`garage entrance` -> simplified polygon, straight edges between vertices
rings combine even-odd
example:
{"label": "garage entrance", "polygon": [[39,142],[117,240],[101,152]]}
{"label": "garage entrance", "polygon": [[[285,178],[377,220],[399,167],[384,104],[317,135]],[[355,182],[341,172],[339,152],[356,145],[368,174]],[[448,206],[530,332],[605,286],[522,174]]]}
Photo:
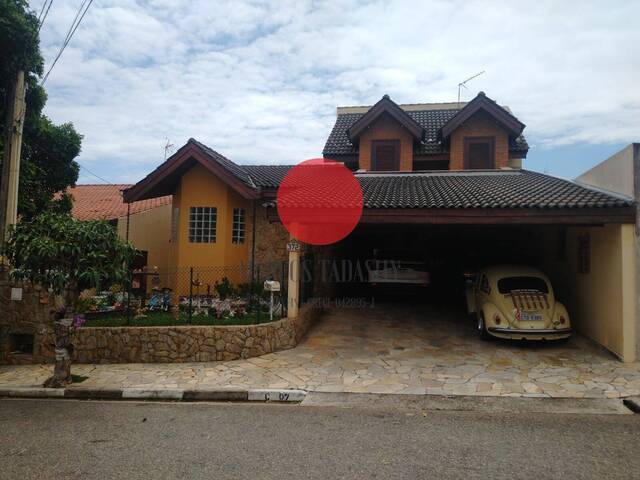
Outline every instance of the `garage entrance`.
{"label": "garage entrance", "polygon": [[[422,278],[406,279],[407,283],[397,283],[367,278],[365,282],[336,282],[336,292],[341,295],[363,294],[381,301],[399,299],[412,303],[430,303],[463,306],[465,281],[482,267],[497,264],[522,264],[542,268],[540,258],[547,254],[541,251],[541,245],[534,240],[535,236],[547,237],[549,233],[523,226],[404,225],[378,225],[362,224],[350,236],[334,248],[333,254],[338,263],[351,262],[355,265],[364,265],[366,271],[373,261],[390,261],[398,265],[408,265],[425,274]],[[404,282],[403,278],[397,278],[397,282]]]}
{"label": "garage entrance", "polygon": [[[325,279],[331,284],[326,291],[338,298],[362,298],[374,305],[426,306],[425,312],[436,308],[446,313],[441,318],[454,319],[457,324],[472,329],[476,319],[466,314],[465,286],[480,268],[494,265],[509,264],[533,267],[548,274],[557,299],[567,307],[574,331],[594,340],[625,361],[634,361],[635,329],[635,301],[634,258],[627,258],[633,251],[633,226],[621,224],[576,225],[571,223],[564,224],[439,224],[363,222],[341,243],[319,249],[320,258],[325,264]],[[406,283],[373,282],[368,276],[367,263],[378,258],[419,263],[417,270],[428,273],[428,282]],[[395,320],[401,324],[404,318],[400,313]]]}

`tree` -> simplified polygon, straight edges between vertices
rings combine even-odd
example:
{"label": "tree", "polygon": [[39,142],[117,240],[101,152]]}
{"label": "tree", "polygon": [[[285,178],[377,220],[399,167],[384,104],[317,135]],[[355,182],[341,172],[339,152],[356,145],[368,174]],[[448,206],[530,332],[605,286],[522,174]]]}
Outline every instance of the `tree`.
{"label": "tree", "polygon": [[[6,115],[9,90],[18,70],[24,70],[27,89],[19,190],[18,213],[23,218],[29,218],[44,210],[71,211],[71,200],[64,195],[54,199],[54,193],[63,191],[77,181],[80,166],[73,160],[80,154],[82,136],[76,132],[71,122],[56,126],[42,113],[46,100],[46,94],[38,79],[43,73],[43,60],[40,52],[38,30],[38,17],[29,10],[26,0],[0,0],[0,98],[2,99],[0,117],[0,132],[4,132],[7,120]],[[4,147],[5,135],[0,135],[0,166]]]}
{"label": "tree", "polygon": [[51,212],[45,212],[29,220],[23,220],[10,232],[5,251],[11,267],[10,275],[17,280],[25,280],[39,284],[64,298],[65,318],[54,323],[56,358],[53,376],[47,382],[48,386],[61,387],[71,382],[70,357],[73,350],[70,338],[74,327],[72,315],[82,289],[94,287],[98,288],[115,283],[127,283],[129,279],[128,267],[135,256],[135,249],[131,244],[120,239],[115,229],[105,221],[81,221],[73,219],[70,215]]}

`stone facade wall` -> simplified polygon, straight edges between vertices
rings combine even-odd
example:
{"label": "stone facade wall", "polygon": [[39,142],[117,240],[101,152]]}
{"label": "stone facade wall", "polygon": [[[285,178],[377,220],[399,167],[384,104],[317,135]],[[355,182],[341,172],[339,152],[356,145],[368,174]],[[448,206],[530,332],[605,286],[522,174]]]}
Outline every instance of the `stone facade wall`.
{"label": "stone facade wall", "polygon": [[240,326],[184,326],[162,327],[94,327],[82,328],[76,333],[74,361],[81,363],[158,363],[205,362],[221,360],[232,360],[254,357],[277,351],[295,347],[304,336],[314,321],[316,312],[310,308],[302,308],[298,317],[285,319],[267,324]]}
{"label": "stone facade wall", "polygon": [[[278,222],[271,223],[267,218],[267,212],[265,207],[258,206],[256,214],[256,234],[255,261],[257,265],[284,262],[288,261],[288,254],[286,250],[286,245],[289,240],[289,234],[282,224]],[[251,240],[251,232],[249,227],[248,235]],[[248,221],[249,226],[252,223]]]}
{"label": "stone facade wall", "polygon": [[[56,308],[56,300],[54,296],[39,286],[26,283],[10,281],[6,272],[0,272],[0,363],[20,364],[29,363],[40,363],[48,361],[53,358],[53,335],[52,328],[54,315]],[[33,335],[33,350],[31,354],[17,354],[13,353],[12,337],[16,335]],[[22,288],[22,300],[11,300],[11,288]]]}

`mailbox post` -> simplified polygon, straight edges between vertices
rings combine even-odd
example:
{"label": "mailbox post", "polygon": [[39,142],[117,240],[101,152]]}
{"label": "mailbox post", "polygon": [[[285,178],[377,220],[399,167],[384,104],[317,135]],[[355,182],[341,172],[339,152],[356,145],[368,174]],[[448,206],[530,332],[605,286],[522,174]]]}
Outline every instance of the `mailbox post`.
{"label": "mailbox post", "polygon": [[273,321],[274,293],[280,291],[280,284],[278,281],[270,280],[266,280],[263,285],[265,290],[270,292],[270,321]]}

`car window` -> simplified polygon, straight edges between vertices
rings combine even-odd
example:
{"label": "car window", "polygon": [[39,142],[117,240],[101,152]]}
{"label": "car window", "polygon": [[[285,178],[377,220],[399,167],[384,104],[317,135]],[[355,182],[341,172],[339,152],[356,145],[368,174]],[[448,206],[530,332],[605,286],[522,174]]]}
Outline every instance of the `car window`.
{"label": "car window", "polygon": [[507,277],[503,278],[498,281],[498,289],[501,294],[506,294],[516,290],[532,290],[544,293],[548,293],[548,286],[546,282],[543,278],[530,276],[514,276],[512,277]]}

